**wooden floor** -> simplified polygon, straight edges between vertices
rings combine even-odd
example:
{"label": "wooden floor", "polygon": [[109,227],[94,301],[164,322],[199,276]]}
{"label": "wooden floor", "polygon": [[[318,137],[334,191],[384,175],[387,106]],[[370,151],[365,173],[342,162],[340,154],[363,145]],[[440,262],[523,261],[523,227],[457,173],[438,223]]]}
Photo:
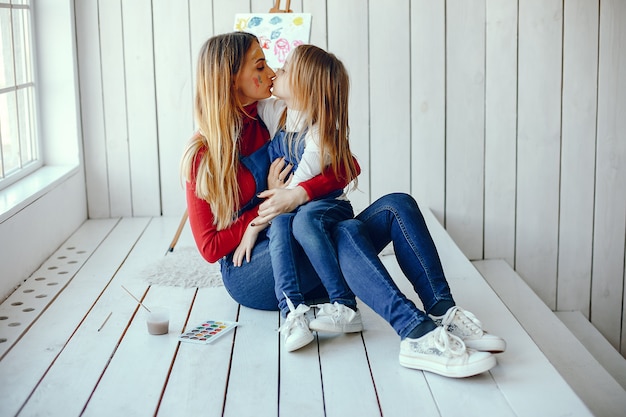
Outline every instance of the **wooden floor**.
{"label": "wooden floor", "polygon": [[[454,244],[429,211],[426,217],[437,245],[457,303],[476,314],[490,331],[506,338],[509,350],[497,356],[499,364],[491,372],[467,379],[450,379],[401,367],[398,363],[399,339],[390,327],[361,302],[365,330],[358,334],[333,336],[321,335],[309,346],[291,354],[282,351],[277,329],[280,324],[279,313],[251,310],[233,303],[223,287],[197,289],[149,286],[142,275],[147,266],[161,259],[180,220],[175,218],[130,218],[89,221],[1,306],[0,322],[0,416],[153,416],[352,416],[583,416],[592,414],[530,338],[504,304]],[[177,338],[185,328],[208,319],[236,321],[241,325],[209,346],[178,342]],[[142,310],[122,289],[122,284],[150,306],[167,306],[171,312],[170,333],[163,336],[149,336]],[[31,310],[20,297],[37,294],[42,288],[28,289],[38,280],[49,285],[41,303]],[[392,256],[382,257],[404,290],[409,289]],[[192,245],[190,234],[186,229],[178,245]],[[32,318],[14,319],[16,309]],[[101,331],[97,330],[112,312]],[[56,283],[50,274],[58,274]]]}

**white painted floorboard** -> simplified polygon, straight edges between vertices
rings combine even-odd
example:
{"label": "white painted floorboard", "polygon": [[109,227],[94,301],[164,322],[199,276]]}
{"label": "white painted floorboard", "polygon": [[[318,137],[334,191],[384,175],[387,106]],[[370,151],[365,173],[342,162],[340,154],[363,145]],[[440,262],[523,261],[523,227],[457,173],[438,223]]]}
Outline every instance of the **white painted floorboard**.
{"label": "white painted floorboard", "polygon": [[[0,416],[113,416],[176,416],[198,414],[213,416],[402,416],[414,415],[435,416],[589,416],[588,409],[541,352],[510,311],[456,246],[429,211],[425,214],[458,304],[475,313],[490,331],[504,336],[509,349],[498,356],[499,365],[490,372],[471,378],[456,380],[404,368],[398,364],[399,338],[386,323],[361,302],[365,331],[353,335],[319,335],[312,344],[294,353],[283,352],[277,330],[281,322],[278,312],[257,311],[237,305],[222,287],[197,289],[151,286],[141,277],[143,269],[162,258],[180,218],[127,218],[102,224],[101,241],[62,291],[19,340],[8,345],[0,362]],[[206,346],[178,342],[177,337],[187,327],[208,319],[222,319],[241,323],[234,331]],[[171,310],[170,330],[168,335],[152,336],[147,333],[143,309],[120,288],[122,284],[149,306],[163,305]],[[392,256],[382,258],[402,289],[410,294],[410,287]],[[194,244],[186,228],[178,245],[185,246]],[[89,238],[80,231],[94,226],[90,220],[70,239]],[[111,316],[101,331],[97,330],[111,312]]]}
{"label": "white painted floorboard", "polygon": [[[504,261],[494,260],[492,261],[479,261],[473,262],[492,287],[500,296],[527,334],[518,344],[528,341],[528,349],[537,349],[544,355],[551,368],[556,369],[596,416],[626,416],[626,392],[558,318]],[[546,385],[546,392],[552,392],[552,387],[548,387],[549,381],[542,378],[537,373],[537,384]]]}
{"label": "white painted floorboard", "polygon": [[580,311],[557,311],[555,313],[558,317],[583,345],[587,350],[626,391],[626,360],[582,314]]}

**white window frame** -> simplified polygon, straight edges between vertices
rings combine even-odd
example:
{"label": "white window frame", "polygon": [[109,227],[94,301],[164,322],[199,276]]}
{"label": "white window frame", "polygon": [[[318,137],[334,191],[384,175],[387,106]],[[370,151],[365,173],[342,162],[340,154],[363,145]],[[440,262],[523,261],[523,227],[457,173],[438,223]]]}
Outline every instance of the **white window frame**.
{"label": "white window frame", "polygon": [[[17,104],[18,100],[17,94],[20,90],[31,89],[31,106],[26,117],[28,121],[28,129],[30,133],[29,144],[31,148],[31,159],[24,161],[24,154],[20,148],[17,169],[12,172],[0,172],[0,190],[3,190],[42,167],[43,163],[41,156],[42,143],[38,130],[38,111],[36,79],[36,52],[34,38],[34,18],[30,0],[0,0],[0,9],[7,9],[11,11],[11,25],[14,23],[12,10],[29,10],[29,30],[27,42],[29,55],[26,60],[30,67],[25,69],[29,76],[27,81],[23,83],[15,79],[16,75],[14,69],[13,73],[14,79],[11,84],[4,88],[0,88],[0,94],[10,94],[14,91]],[[12,38],[12,50],[14,61],[13,66],[15,70],[15,31],[11,26]],[[20,125],[25,115],[18,110],[16,123]],[[4,158],[1,145],[0,147],[0,158]],[[24,131],[14,126],[20,132]],[[0,129],[0,139],[3,133]],[[20,145],[24,142],[19,139]],[[2,167],[7,167],[3,162]]]}
{"label": "white window frame", "polygon": [[[74,0],[29,0],[31,11],[31,30],[34,47],[33,68],[37,90],[36,110],[37,116],[37,130],[40,143],[39,158],[42,164],[39,168],[0,191],[0,224],[16,215],[36,201],[77,176],[81,176],[84,183],[84,173],[81,169],[83,159],[82,154],[82,128],[80,118],[80,108],[74,10]],[[77,181],[72,181],[73,187]]]}

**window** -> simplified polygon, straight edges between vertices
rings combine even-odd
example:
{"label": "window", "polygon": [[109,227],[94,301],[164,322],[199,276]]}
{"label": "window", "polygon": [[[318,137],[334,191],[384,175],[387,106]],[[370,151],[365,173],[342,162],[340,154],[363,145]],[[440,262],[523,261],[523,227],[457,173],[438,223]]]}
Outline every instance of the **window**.
{"label": "window", "polygon": [[32,20],[30,0],[0,0],[0,81],[0,190],[42,166],[40,158],[40,149],[36,127],[34,67],[33,62]]}

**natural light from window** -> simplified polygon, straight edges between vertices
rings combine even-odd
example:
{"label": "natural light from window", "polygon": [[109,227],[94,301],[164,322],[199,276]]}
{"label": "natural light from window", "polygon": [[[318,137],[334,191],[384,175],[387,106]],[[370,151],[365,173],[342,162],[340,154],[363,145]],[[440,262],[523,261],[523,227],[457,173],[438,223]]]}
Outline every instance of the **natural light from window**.
{"label": "natural light from window", "polygon": [[4,188],[41,166],[36,126],[35,101],[35,78],[33,72],[33,49],[30,0],[0,0],[0,81],[0,189]]}

